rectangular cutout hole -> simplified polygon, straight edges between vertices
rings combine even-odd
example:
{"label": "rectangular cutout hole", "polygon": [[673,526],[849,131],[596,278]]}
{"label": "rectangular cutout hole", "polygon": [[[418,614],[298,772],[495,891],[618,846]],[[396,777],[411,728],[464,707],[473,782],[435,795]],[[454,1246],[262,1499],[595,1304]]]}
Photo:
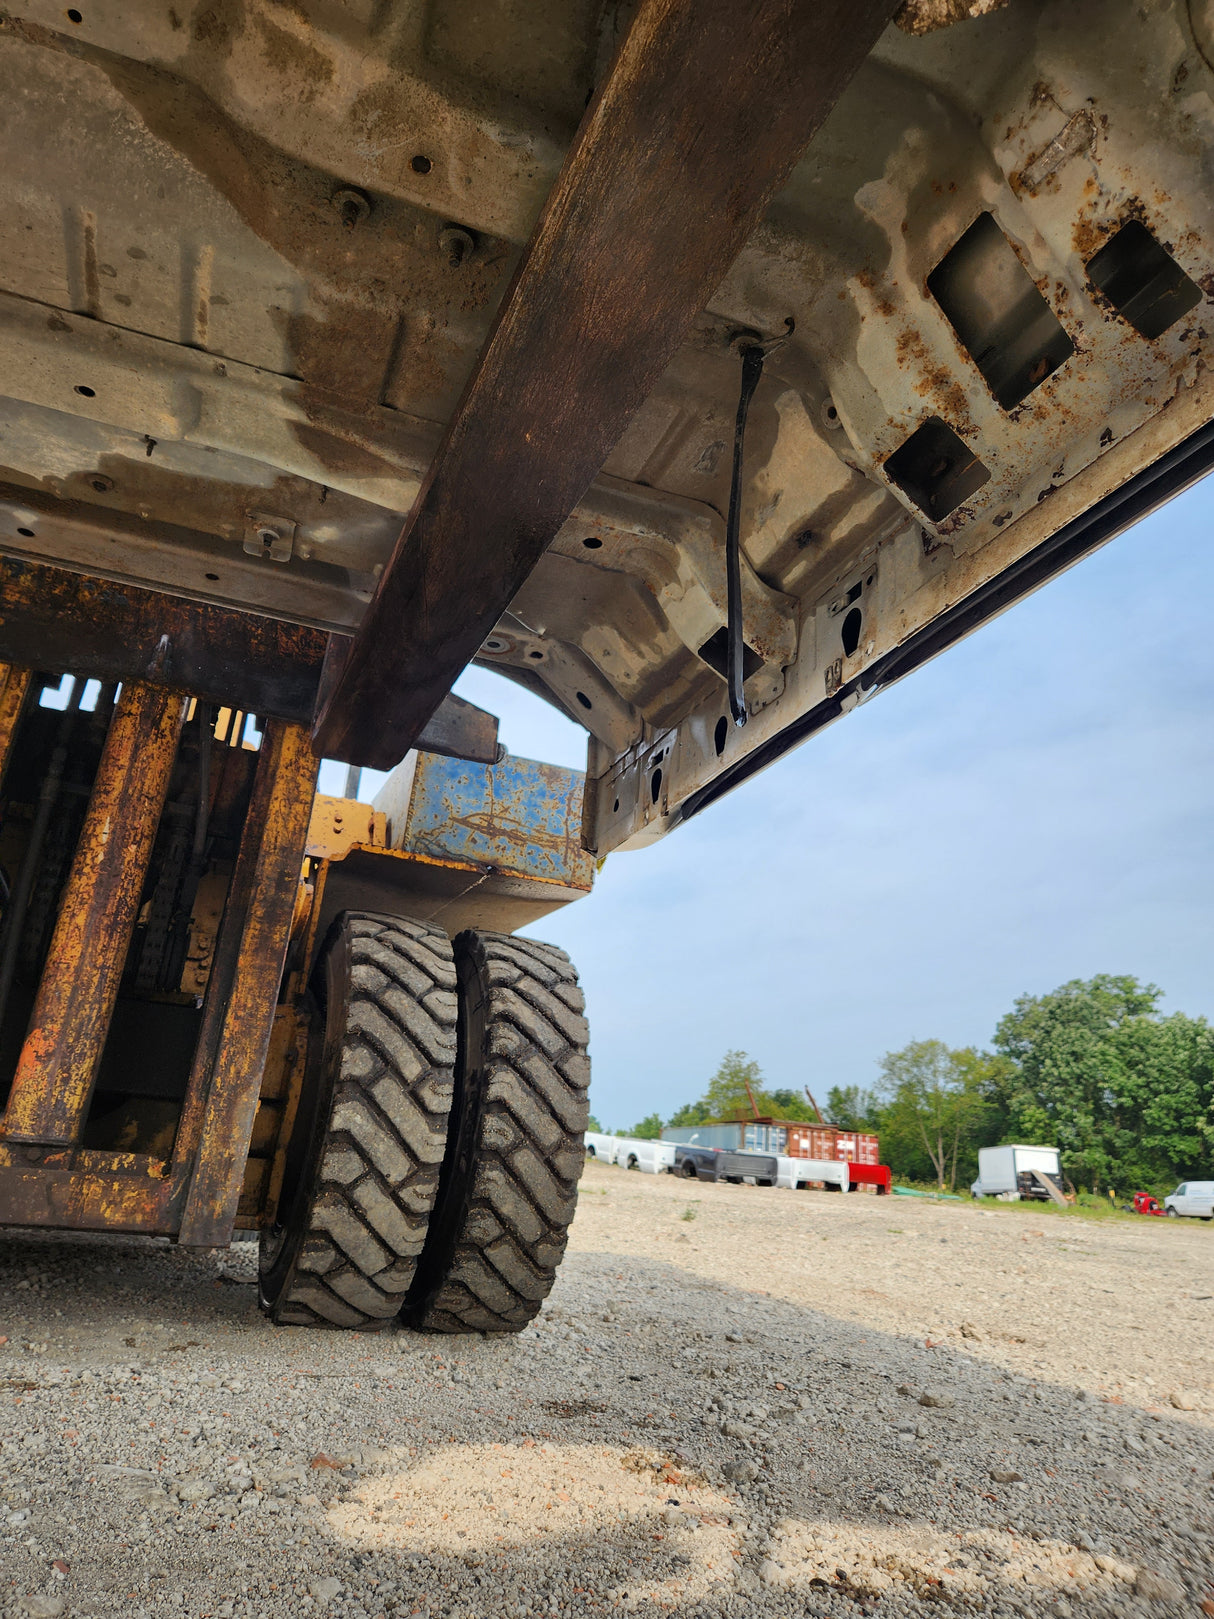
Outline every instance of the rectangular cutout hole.
{"label": "rectangular cutout hole", "polygon": [[1088,261],[1087,272],[1093,285],[1143,337],[1155,340],[1203,300],[1201,289],[1139,220],[1130,220]]}
{"label": "rectangular cutout hole", "polygon": [[977,366],[997,402],[1005,411],[1014,408],[1074,353],[1073,343],[989,211],[978,217],[927,278],[927,286]]}
{"label": "rectangular cutout hole", "polygon": [[941,418],[932,415],[883,463],[885,472],[931,520],[938,522],[946,517],[990,479],[989,469],[976,457],[962,438]]}
{"label": "rectangular cutout hole", "polygon": [[[723,625],[699,648],[698,656],[723,679],[727,679],[728,627]],[[747,680],[763,666],[763,660],[750,646],[743,643],[743,680]]]}

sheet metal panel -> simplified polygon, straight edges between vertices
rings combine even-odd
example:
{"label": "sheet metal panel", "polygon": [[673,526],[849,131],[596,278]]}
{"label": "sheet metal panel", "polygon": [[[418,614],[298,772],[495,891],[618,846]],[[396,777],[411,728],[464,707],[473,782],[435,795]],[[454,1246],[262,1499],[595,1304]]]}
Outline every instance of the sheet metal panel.
{"label": "sheet metal panel", "polygon": [[589,891],[593,881],[593,859],[581,848],[580,837],[584,775],[580,771],[509,755],[493,766],[423,753],[417,756],[408,810],[402,825],[393,820],[390,837],[393,847],[433,859],[464,861],[504,875],[536,879]]}

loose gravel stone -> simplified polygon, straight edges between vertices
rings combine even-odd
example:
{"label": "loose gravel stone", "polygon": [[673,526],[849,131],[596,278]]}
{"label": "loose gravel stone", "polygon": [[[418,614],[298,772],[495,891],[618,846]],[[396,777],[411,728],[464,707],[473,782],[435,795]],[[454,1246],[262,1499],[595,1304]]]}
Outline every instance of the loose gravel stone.
{"label": "loose gravel stone", "polygon": [[1146,1600],[1174,1604],[1185,1601],[1186,1593],[1183,1586],[1161,1574],[1147,1569],[1140,1569],[1137,1574],[1134,1584],[1134,1590],[1136,1595]]}
{"label": "loose gravel stone", "polygon": [[[0,1617],[26,1619],[34,1597],[71,1619],[606,1619],[618,1612],[647,1619],[928,1618],[947,1611],[987,1619],[1138,1619],[1200,1610],[1211,1587],[1214,1346],[1204,1233],[1161,1221],[1101,1226],[1024,1211],[927,1204],[891,1212],[890,1200],[697,1184],[695,1222],[686,1222],[687,1183],[590,1167],[559,1282],[537,1320],[516,1340],[273,1329],[256,1312],[252,1245],[208,1257],[136,1239],[5,1233],[0,1244],[0,1484]],[[1153,1596],[1148,1574],[1184,1596]],[[1155,1326],[1166,1317],[1177,1328],[1164,1347]]]}

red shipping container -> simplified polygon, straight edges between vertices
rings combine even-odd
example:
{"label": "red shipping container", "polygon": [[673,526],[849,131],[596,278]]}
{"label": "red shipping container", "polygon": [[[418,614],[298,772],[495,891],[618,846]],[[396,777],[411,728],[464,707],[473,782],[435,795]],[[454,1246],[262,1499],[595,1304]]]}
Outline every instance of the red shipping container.
{"label": "red shipping container", "polygon": [[787,1155],[830,1161],[844,1161],[879,1165],[879,1138],[875,1134],[842,1130],[834,1127],[787,1122],[785,1126],[787,1130]]}

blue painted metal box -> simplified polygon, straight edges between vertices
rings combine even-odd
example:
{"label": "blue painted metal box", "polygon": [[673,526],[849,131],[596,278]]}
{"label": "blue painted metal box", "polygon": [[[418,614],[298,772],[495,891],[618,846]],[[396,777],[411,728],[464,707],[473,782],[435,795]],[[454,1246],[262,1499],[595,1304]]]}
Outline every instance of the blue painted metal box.
{"label": "blue painted metal box", "polygon": [[422,752],[404,761],[377,797],[376,808],[387,812],[389,847],[432,859],[465,862],[488,868],[495,873],[590,890],[594,874],[593,857],[583,850],[580,843],[584,774],[580,771],[506,754],[496,765],[484,765]]}

